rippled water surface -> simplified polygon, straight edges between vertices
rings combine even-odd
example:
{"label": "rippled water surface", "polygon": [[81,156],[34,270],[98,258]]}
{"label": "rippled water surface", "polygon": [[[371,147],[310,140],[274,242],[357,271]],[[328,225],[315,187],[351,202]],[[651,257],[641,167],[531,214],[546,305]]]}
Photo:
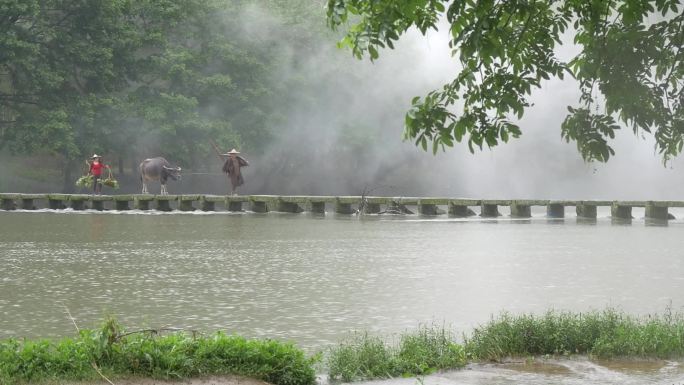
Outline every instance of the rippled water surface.
{"label": "rippled water surface", "polygon": [[[251,336],[291,339],[310,350],[320,349],[357,329],[388,335],[429,322],[445,323],[460,334],[501,311],[542,313],[550,308],[581,311],[612,306],[637,315],[664,311],[667,306],[680,311],[684,303],[684,221],[671,221],[668,225],[650,226],[638,218],[625,226],[604,218],[591,222],[578,222],[574,217],[550,221],[538,215],[530,220],[439,219],[326,216],[271,214],[145,214],[18,212],[0,212],[0,338],[73,335],[73,326],[64,311],[67,307],[81,327],[93,327],[105,314],[113,314],[128,327],[167,325],[209,331],[220,329]],[[464,384],[497,383],[669,383],[684,382],[682,364],[665,362],[641,367],[637,371],[573,359],[540,366],[473,366],[468,369],[425,379],[426,383]]]}

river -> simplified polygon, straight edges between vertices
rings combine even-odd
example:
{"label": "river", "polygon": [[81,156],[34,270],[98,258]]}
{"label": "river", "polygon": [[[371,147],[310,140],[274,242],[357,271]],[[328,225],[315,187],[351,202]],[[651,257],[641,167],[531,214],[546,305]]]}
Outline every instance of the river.
{"label": "river", "polygon": [[[532,219],[427,219],[416,216],[399,217],[286,214],[213,213],[141,213],[43,212],[0,212],[0,339],[15,337],[52,337],[73,335],[74,329],[66,308],[80,327],[93,327],[106,315],[114,315],[128,328],[171,326],[204,331],[223,330],[248,336],[292,340],[310,351],[320,350],[358,329],[387,336],[428,323],[441,323],[461,334],[503,311],[542,313],[549,309],[581,311],[614,307],[636,316],[664,312],[668,306],[679,312],[684,304],[684,220],[675,220],[666,225],[649,225],[636,213],[632,224],[614,223],[601,211],[597,221],[580,221],[573,217],[551,221],[536,211]],[[582,358],[535,366],[474,365],[465,370],[424,378],[425,384],[602,383],[684,383],[683,364],[663,362],[655,364],[600,365]],[[417,380],[394,380],[398,384]]]}

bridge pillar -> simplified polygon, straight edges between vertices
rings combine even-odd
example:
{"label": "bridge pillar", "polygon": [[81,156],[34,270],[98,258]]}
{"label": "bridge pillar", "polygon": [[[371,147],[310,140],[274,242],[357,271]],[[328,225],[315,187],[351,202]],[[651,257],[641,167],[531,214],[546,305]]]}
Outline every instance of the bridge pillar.
{"label": "bridge pillar", "polygon": [[200,199],[198,195],[181,195],[179,198],[179,209],[182,211],[195,211],[195,207],[193,206],[193,202],[198,200]]}
{"label": "bridge pillar", "polygon": [[269,211],[268,207],[267,202],[263,201],[252,201],[251,204],[251,211],[258,213],[266,213]]}
{"label": "bridge pillar", "polygon": [[85,204],[89,197],[84,195],[71,195],[69,198],[71,208],[76,211],[80,211],[85,209],[86,208],[87,208]]}
{"label": "bridge pillar", "polygon": [[235,212],[239,212],[243,211],[242,204],[242,202],[240,201],[229,201],[227,207],[228,211]]}
{"label": "bridge pillar", "polygon": [[[276,211],[278,207],[279,196],[269,195],[252,195],[247,198],[250,204],[250,211],[257,213],[266,213],[270,211]],[[245,199],[245,198],[234,196],[227,198],[231,200],[236,200]]]}
{"label": "bridge pillar", "polygon": [[367,214],[377,214],[381,212],[381,204],[379,203],[372,203],[368,202],[366,203],[365,212]]}
{"label": "bridge pillar", "polygon": [[353,209],[352,204],[361,202],[359,197],[335,197],[335,213],[340,214],[353,214],[357,212]]}
{"label": "bridge pillar", "polygon": [[355,209],[354,211],[351,203],[345,203],[337,201],[335,205],[335,212],[339,214],[351,214],[355,213]]}
{"label": "bridge pillar", "polygon": [[438,206],[442,205],[448,205],[449,203],[448,199],[444,198],[419,198],[416,203],[418,214],[426,216],[435,216],[447,213]]}
{"label": "bridge pillar", "polygon": [[476,215],[474,211],[471,210],[468,206],[464,205],[458,205],[451,203],[450,203],[448,207],[448,212],[449,216],[454,217],[467,217]]}
{"label": "bridge pillar", "polygon": [[201,210],[204,211],[215,211],[215,202],[213,201],[202,200],[201,203]]}
{"label": "bridge pillar", "polygon": [[438,215],[438,208],[436,205],[432,204],[418,204],[418,210],[419,214],[429,216],[434,216]]}
{"label": "bridge pillar", "polygon": [[130,207],[129,202],[133,200],[132,197],[128,196],[115,196],[114,199],[115,204],[114,205],[115,210],[121,211],[125,211],[130,210]]}
{"label": "bridge pillar", "polygon": [[225,196],[213,195],[198,195],[198,199],[200,203],[200,209],[205,212],[212,211],[216,211],[216,203],[223,203],[226,208],[228,207],[228,203]]}
{"label": "bridge pillar", "polygon": [[668,207],[664,206],[656,205],[654,202],[650,201],[646,203],[645,210],[645,217],[648,219],[665,220],[665,221],[669,219]]}
{"label": "bridge pillar", "polygon": [[501,215],[498,211],[498,205],[496,204],[488,204],[482,203],[481,206],[481,212],[480,216],[483,217],[497,217]]}
{"label": "bridge pillar", "polygon": [[597,206],[578,203],[576,207],[576,211],[577,217],[581,218],[592,219],[596,219],[597,217]]}
{"label": "bridge pillar", "polygon": [[98,195],[91,198],[93,207],[93,210],[102,211],[107,209],[105,206],[105,202],[113,200],[111,196],[102,195]]}
{"label": "bridge pillar", "polygon": [[68,199],[67,195],[61,194],[50,194],[52,195],[48,195],[48,206],[50,209],[57,210],[61,210],[66,209],[66,205],[65,203]]}
{"label": "bridge pillar", "polygon": [[231,212],[243,212],[243,202],[249,202],[250,211],[252,208],[252,203],[251,205],[252,200],[246,197],[230,196],[230,195],[225,197],[224,203],[224,207]]}
{"label": "bridge pillar", "polygon": [[21,201],[21,209],[26,210],[35,210],[36,208],[33,198],[22,198]]}
{"label": "bridge pillar", "polygon": [[327,204],[323,201],[310,201],[310,210],[312,213],[321,214],[325,214],[325,204]]}
{"label": "bridge pillar", "polygon": [[518,218],[530,218],[531,216],[531,207],[528,205],[524,204],[520,204],[514,201],[510,204],[511,217]]}
{"label": "bridge pillar", "polygon": [[4,197],[0,199],[0,209],[5,210],[15,210],[16,208],[16,204],[14,199],[12,198],[6,198]]}
{"label": "bridge pillar", "polygon": [[155,198],[151,195],[139,195],[134,197],[134,208],[142,211],[145,211],[150,209],[150,202]]}
{"label": "bridge pillar", "polygon": [[304,211],[304,210],[298,203],[294,202],[290,202],[279,199],[277,205],[277,211],[281,212],[292,213],[300,213]]}
{"label": "bridge pillar", "polygon": [[157,200],[156,203],[156,210],[160,211],[164,211],[169,212],[167,211],[172,211],[172,209],[168,200]]}
{"label": "bridge pillar", "polygon": [[612,206],[611,207],[611,217],[617,219],[627,219],[631,220],[632,218],[632,207],[630,206],[621,205],[617,202],[614,202]]}
{"label": "bridge pillar", "polygon": [[99,211],[103,211],[104,209],[104,202],[100,201],[92,201],[92,209]]}
{"label": "bridge pillar", "polygon": [[564,218],[565,212],[565,207],[561,204],[548,204],[547,207],[547,217],[552,218]]}
{"label": "bridge pillar", "polygon": [[288,213],[300,213],[305,211],[304,207],[308,203],[305,197],[289,196],[280,196],[272,203],[276,211]]}
{"label": "bridge pillar", "polygon": [[172,211],[173,209],[171,205],[171,201],[177,200],[179,199],[177,196],[173,195],[156,195],[154,198],[155,202],[156,200],[156,205],[155,209],[158,211],[162,211],[167,212]]}
{"label": "bridge pillar", "polygon": [[194,211],[195,209],[195,207],[193,205],[192,200],[181,200],[179,204],[179,207],[180,211]]}

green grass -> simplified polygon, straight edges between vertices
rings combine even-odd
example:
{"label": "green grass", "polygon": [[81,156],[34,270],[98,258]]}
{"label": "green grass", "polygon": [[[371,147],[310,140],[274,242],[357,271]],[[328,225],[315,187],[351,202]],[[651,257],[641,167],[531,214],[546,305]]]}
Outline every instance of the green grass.
{"label": "green grass", "polygon": [[442,327],[423,327],[414,332],[402,334],[398,344],[389,344],[379,337],[371,336],[366,333],[356,333],[338,345],[330,349],[327,359],[330,379],[347,382],[360,380],[429,374],[441,369],[450,369],[463,367],[466,363],[466,357],[463,347],[454,342],[451,333]]}
{"label": "green grass", "polygon": [[177,333],[162,336],[146,334],[126,335],[115,321],[108,319],[100,330],[82,330],[77,338],[67,338],[56,341],[44,340],[9,340],[0,342],[0,384],[100,379],[92,366],[94,362],[106,376],[113,378],[135,376],[165,379],[187,378],[205,375],[237,374],[259,379],[278,385],[315,385],[314,359],[306,357],[303,351],[291,344],[270,340],[249,340],[242,337],[217,333],[208,337]]}
{"label": "green grass", "polygon": [[499,360],[506,357],[519,356],[586,354],[599,358],[626,357],[665,358],[684,357],[684,317],[680,314],[672,314],[669,310],[662,316],[656,315],[643,318],[634,317],[613,309],[586,313],[556,312],[552,311],[540,316],[503,314],[484,325],[475,329],[466,340],[466,350],[471,357],[482,360]]}
{"label": "green grass", "polygon": [[542,315],[514,315],[503,313],[486,324],[476,328],[468,335],[464,336],[464,345],[458,344],[450,333],[442,327],[424,327],[415,332],[402,334],[398,345],[387,344],[384,339],[364,333],[357,333],[330,350],[327,359],[330,380],[353,381],[428,374],[441,369],[450,369],[462,367],[469,361],[498,361],[510,357],[520,357],[581,354],[596,358],[628,357],[633,358],[684,358],[684,314],[674,314],[669,310],[662,315],[635,317],[613,309],[586,313],[560,312],[550,311]]}
{"label": "green grass", "polygon": [[[382,338],[364,333],[356,333],[329,350],[325,362],[330,380],[347,382],[373,379],[427,375],[439,370],[460,368],[470,361],[502,360],[509,357],[582,354],[597,358],[629,357],[634,358],[684,358],[684,315],[667,311],[662,315],[635,317],[613,309],[586,313],[560,312],[550,311],[542,315],[514,315],[504,313],[465,335],[463,344],[457,343],[452,333],[442,326],[426,326],[400,335],[391,343]],[[78,337],[58,340],[14,340],[0,341],[0,384],[97,380],[99,376],[92,366],[93,362],[107,376],[113,378],[134,377],[168,379],[177,379],[201,376],[234,374],[260,379],[278,385],[313,385],[316,381],[314,367],[318,357],[308,357],[296,346],[271,340],[253,340],[217,333],[210,336],[197,336],[185,333],[175,333],[161,336],[141,333],[127,334],[117,322],[109,318],[99,330],[81,330]]]}

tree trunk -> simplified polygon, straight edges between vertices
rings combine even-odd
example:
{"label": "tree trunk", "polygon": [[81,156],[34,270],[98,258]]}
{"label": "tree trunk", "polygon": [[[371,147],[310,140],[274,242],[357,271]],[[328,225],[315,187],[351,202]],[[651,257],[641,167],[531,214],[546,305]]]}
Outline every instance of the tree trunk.
{"label": "tree trunk", "polygon": [[119,154],[118,161],[118,165],[119,175],[124,175],[124,161],[122,156],[120,155]]}
{"label": "tree trunk", "polygon": [[139,177],[139,165],[135,158],[136,157],[132,154],[131,153],[130,160],[131,174],[134,178],[136,181]]}
{"label": "tree trunk", "polygon": [[73,179],[73,171],[76,166],[76,161],[68,159],[64,161],[63,170],[63,184],[62,193],[73,193],[75,189],[75,182]]}

